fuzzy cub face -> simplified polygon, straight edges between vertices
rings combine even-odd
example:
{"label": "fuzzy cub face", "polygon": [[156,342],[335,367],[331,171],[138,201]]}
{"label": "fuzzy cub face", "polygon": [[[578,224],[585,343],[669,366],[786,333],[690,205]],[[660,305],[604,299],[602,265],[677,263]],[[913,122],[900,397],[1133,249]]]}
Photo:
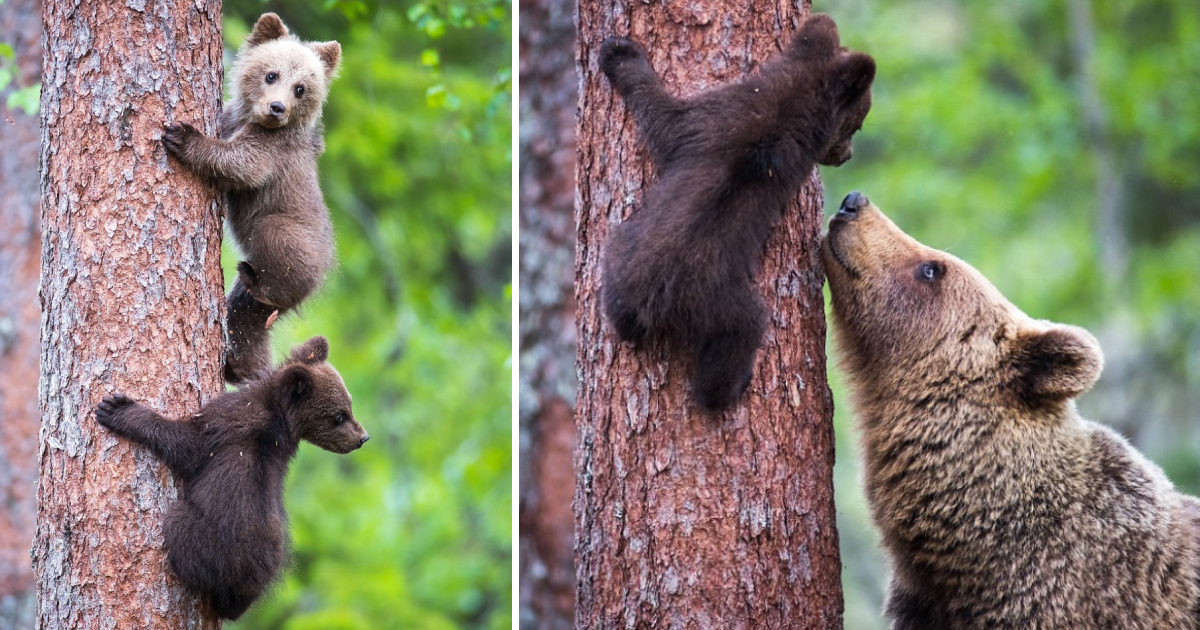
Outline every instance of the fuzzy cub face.
{"label": "fuzzy cub face", "polygon": [[969,398],[981,403],[1026,408],[1062,403],[1090,389],[1102,372],[1102,355],[1094,337],[1081,328],[1031,319],[1013,305],[977,270],[952,255],[924,246],[903,232],[860,193],[851,192],[833,219],[822,245],[822,257],[831,292],[835,325],[844,365],[860,388],[932,397],[936,400]]}
{"label": "fuzzy cub face", "polygon": [[340,61],[341,49],[337,42],[302,42],[290,33],[276,14],[269,13],[262,15],[237,55],[232,73],[232,84],[238,104],[253,122],[270,129],[293,125],[307,125],[318,118]]}
{"label": "fuzzy cub face", "polygon": [[823,66],[823,71],[819,73],[821,85],[816,86],[818,92],[827,98],[833,127],[829,143],[817,161],[824,165],[839,166],[852,158],[852,137],[862,126],[871,106],[871,86],[877,69],[873,58],[863,53],[850,51],[841,46],[836,24],[828,15],[816,14],[806,19],[795,37],[789,55],[808,64]]}
{"label": "fuzzy cub face", "polygon": [[328,341],[323,337],[318,336],[293,349],[291,356],[280,370],[279,389],[285,404],[291,408],[300,438],[329,451],[343,454],[358,449],[369,439],[368,433],[354,418],[351,408],[351,398],[339,373],[328,363]]}

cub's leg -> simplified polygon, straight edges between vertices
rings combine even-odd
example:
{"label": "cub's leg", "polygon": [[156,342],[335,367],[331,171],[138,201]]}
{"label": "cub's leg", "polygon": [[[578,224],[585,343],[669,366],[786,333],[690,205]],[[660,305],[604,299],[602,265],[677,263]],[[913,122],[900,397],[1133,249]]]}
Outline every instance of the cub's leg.
{"label": "cub's leg", "polygon": [[252,380],[271,370],[271,360],[269,326],[278,315],[278,309],[258,302],[247,290],[245,280],[253,281],[250,276],[244,274],[241,262],[239,268],[239,277],[227,298],[227,317],[228,341],[226,347],[225,380],[230,383],[240,383]]}
{"label": "cub's leg", "polygon": [[257,188],[264,185],[273,173],[273,160],[267,149],[241,133],[237,133],[228,140],[221,140],[207,137],[188,123],[164,124],[162,142],[169,153],[177,158],[196,174],[212,179],[224,190]]}
{"label": "cub's leg", "polygon": [[949,629],[948,621],[937,609],[936,605],[927,598],[898,588],[893,586],[892,591],[889,595],[886,607],[886,615],[892,619],[890,630],[945,630]]}
{"label": "cub's leg", "polygon": [[608,38],[601,46],[599,59],[600,67],[632,113],[637,124],[650,150],[653,161],[660,166],[678,146],[681,139],[679,131],[679,120],[685,109],[683,102],[667,93],[649,62],[644,49],[633,41],[622,38]]}
{"label": "cub's leg", "polygon": [[645,341],[649,331],[639,318],[637,310],[632,304],[628,304],[620,290],[611,286],[607,281],[602,287],[602,299],[606,317],[617,333],[618,338],[622,341],[638,345]]}
{"label": "cub's leg", "polygon": [[177,475],[186,476],[194,470],[202,437],[199,428],[190,421],[173,421],[121,394],[115,394],[102,400],[95,412],[98,423],[119,435],[147,447]]}

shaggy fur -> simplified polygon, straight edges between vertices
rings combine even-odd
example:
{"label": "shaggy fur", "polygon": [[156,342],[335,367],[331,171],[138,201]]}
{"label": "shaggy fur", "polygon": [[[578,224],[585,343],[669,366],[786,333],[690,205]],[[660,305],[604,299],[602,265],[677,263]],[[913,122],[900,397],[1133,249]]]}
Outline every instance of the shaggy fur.
{"label": "shaggy fur", "polygon": [[640,45],[624,39],[608,39],[600,50],[600,66],[633,114],[660,177],[647,193],[642,208],[614,230],[604,253],[602,299],[605,313],[621,340],[637,344],[651,337],[664,338],[691,350],[695,364],[691,381],[692,396],[703,406],[717,411],[734,403],[747,387],[765,326],[766,310],[752,283],[761,266],[766,239],[816,163],[839,165],[851,157],[851,140],[868,112],[875,65],[871,57],[841,49],[835,23],[825,15],[807,18],[785,54],[764,67],[759,75],[682,100],[666,93]]}
{"label": "shaggy fur", "polygon": [[866,494],[894,570],[887,606],[895,630],[1194,630],[1199,627],[1200,500],[1178,493],[1164,475],[1115,432],[1079,417],[1073,399],[1091,388],[1102,371],[1102,356],[1096,340],[1083,329],[1029,318],[1009,302],[978,271],[949,254],[923,246],[899,230],[862,195],[852,192],[831,224],[821,252],[830,284],[837,341],[853,393],[865,464]]}
{"label": "shaggy fur", "polygon": [[334,234],[318,183],[317,158],[324,148],[319,116],[342,53],[338,42],[305,43],[291,35],[275,13],[262,15],[239,52],[231,74],[232,97],[221,114],[221,139],[208,138],[186,123],[168,124],[162,139],[167,150],[194,172],[214,180],[227,194],[229,227],[245,259],[238,266],[238,278],[228,297],[228,335],[226,379],[235,383],[251,379],[270,369],[269,318],[294,309],[318,287],[334,263]]}
{"label": "shaggy fur", "polygon": [[145,446],[166,464],[181,484],[181,496],[165,516],[164,537],[171,567],[185,585],[208,596],[214,609],[224,618],[238,619],[269,586],[287,556],[286,519],[283,500],[284,478],[301,439],[336,453],[349,453],[364,444],[369,436],[352,415],[350,397],[337,370],[327,363],[328,346],[324,337],[316,337],[294,349],[290,358],[272,373],[234,393],[222,394],[190,418],[171,420],[119,393],[104,399],[96,409],[96,420],[113,432]]}

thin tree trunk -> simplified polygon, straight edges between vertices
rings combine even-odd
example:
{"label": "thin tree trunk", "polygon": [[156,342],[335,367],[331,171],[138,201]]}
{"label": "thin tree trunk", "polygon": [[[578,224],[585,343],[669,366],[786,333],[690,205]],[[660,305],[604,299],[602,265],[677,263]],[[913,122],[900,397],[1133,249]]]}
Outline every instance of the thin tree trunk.
{"label": "thin tree trunk", "polygon": [[572,0],[534,0],[521,3],[520,62],[521,105],[520,154],[520,367],[521,390],[520,403],[520,627],[524,630],[565,630],[572,627],[574,606],[573,516],[570,508],[575,484],[571,465],[574,446],[573,406],[576,379],[573,358],[575,343],[573,280],[574,224],[574,126],[577,85],[574,62],[575,32]]}
{"label": "thin tree trunk", "polygon": [[818,258],[822,189],[814,174],[768,242],[759,288],[772,314],[749,391],[733,411],[718,416],[701,412],[686,392],[687,360],[679,353],[657,348],[635,351],[617,341],[599,306],[600,256],[609,229],[634,211],[654,177],[630,116],[597,67],[597,52],[605,37],[624,34],[644,44],[669,90],[683,95],[742,77],[784,49],[807,6],[762,0],[739,3],[604,3],[581,0],[578,12],[578,50],[581,95],[578,131],[576,300],[579,342],[575,513],[577,577],[576,628],[590,630],[613,628],[841,629],[843,613],[832,482],[833,449],[832,402],[825,375],[823,276]]}
{"label": "thin tree trunk", "polygon": [[[34,584],[29,558],[36,512],[34,493],[38,431],[37,393],[39,312],[37,299],[40,245],[39,237],[37,156],[39,144],[38,117],[5,107],[6,93],[0,91],[0,506],[0,612],[0,630],[25,630],[33,624]],[[17,76],[11,89],[33,85],[40,80],[41,63],[40,44],[41,25],[39,0],[9,0],[0,12],[0,40],[14,47]]]}
{"label": "thin tree trunk", "polygon": [[208,135],[215,135],[221,95],[221,6],[214,0],[175,4],[132,2],[79,4],[71,0],[45,0],[43,8],[44,46],[41,159],[42,229],[41,433],[37,528],[33,551],[38,588],[37,625],[44,630],[103,628],[213,628],[221,625],[171,574],[163,547],[162,524],[165,511],[177,496],[171,475],[149,452],[98,427],[93,410],[103,396],[119,390],[175,418],[198,410],[204,400],[223,391],[221,373],[223,285],[220,267],[221,207],[216,191],[167,158],[159,140],[164,120],[189,120]]}

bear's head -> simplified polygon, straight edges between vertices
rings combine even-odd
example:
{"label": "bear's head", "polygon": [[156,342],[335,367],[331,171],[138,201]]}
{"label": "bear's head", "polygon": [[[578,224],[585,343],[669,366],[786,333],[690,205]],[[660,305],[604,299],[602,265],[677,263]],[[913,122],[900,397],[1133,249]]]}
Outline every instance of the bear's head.
{"label": "bear's head", "polygon": [[370,436],[354,418],[351,408],[351,398],[339,373],[328,362],[328,343],[325,337],[317,336],[292,350],[291,355],[277,371],[276,390],[282,406],[289,410],[299,438],[336,453],[347,453],[361,447]]}
{"label": "bear's head", "polygon": [[1101,373],[1103,360],[1096,338],[1081,328],[1031,319],[1008,301],[979,271],[950,254],[926,247],[900,230],[857,190],[846,197],[822,244],[822,257],[831,292],[836,332],[844,366],[859,390],[928,408],[950,400],[1008,409],[1036,409],[1062,404],[1091,388]]}
{"label": "bear's head", "polygon": [[233,67],[231,83],[235,103],[250,121],[270,129],[293,125],[308,125],[318,118],[340,61],[341,49],[338,42],[302,42],[291,33],[275,13],[266,13],[261,16],[239,51]]}
{"label": "bear's head", "polygon": [[872,57],[864,53],[850,51],[841,46],[836,24],[832,18],[823,14],[814,14],[806,19],[792,41],[789,56],[804,63],[805,67],[818,69],[814,74],[817,78],[816,92],[829,100],[826,104],[833,126],[827,144],[817,161],[822,165],[839,166],[852,157],[852,136],[860,129],[871,107],[871,87],[876,71],[876,65]]}

